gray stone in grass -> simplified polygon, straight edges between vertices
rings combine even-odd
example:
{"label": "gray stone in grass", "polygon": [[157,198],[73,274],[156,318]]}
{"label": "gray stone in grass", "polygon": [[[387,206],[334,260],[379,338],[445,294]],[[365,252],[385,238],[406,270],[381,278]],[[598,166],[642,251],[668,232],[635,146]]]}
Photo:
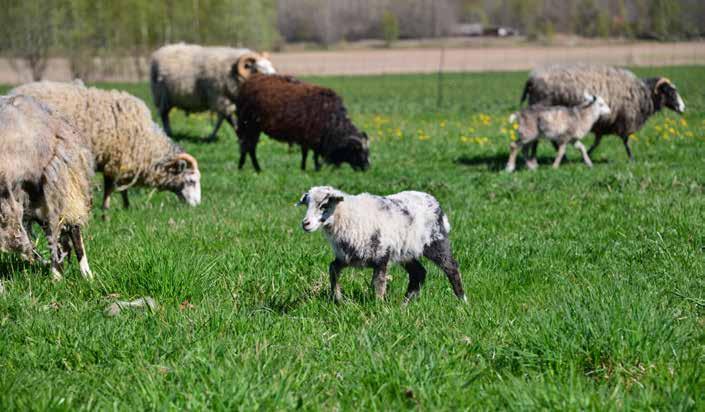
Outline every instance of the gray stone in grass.
{"label": "gray stone in grass", "polygon": [[121,313],[122,310],[127,309],[134,309],[143,310],[148,309],[151,311],[155,311],[158,307],[157,303],[153,298],[149,297],[142,297],[144,298],[139,298],[132,301],[117,301],[111,304],[105,309],[104,314],[109,317],[113,317]]}

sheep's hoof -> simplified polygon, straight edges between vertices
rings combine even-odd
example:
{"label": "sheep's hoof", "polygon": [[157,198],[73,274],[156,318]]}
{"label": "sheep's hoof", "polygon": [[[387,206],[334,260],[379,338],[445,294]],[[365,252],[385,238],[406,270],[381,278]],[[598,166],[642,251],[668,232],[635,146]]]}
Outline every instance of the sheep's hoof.
{"label": "sheep's hoof", "polygon": [[515,167],[513,166],[508,166],[505,168],[505,172],[508,173],[513,173],[515,171]]}
{"label": "sheep's hoof", "polygon": [[63,276],[56,268],[52,268],[51,271],[51,277],[54,282],[59,282],[63,280]]}

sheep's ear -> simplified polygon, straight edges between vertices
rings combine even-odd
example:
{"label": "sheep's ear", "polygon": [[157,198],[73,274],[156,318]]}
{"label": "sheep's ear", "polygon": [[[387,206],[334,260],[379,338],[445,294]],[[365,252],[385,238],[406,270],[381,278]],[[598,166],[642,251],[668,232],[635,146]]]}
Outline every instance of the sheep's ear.
{"label": "sheep's ear", "polygon": [[183,173],[186,168],[188,167],[188,163],[184,160],[182,159],[178,159],[168,164],[167,169],[170,173],[175,174],[179,174]]}
{"label": "sheep's ear", "polygon": [[345,199],[341,196],[330,196],[329,201],[329,202],[333,202],[335,204],[342,202]]}
{"label": "sheep's ear", "polygon": [[308,193],[304,193],[300,199],[295,205],[296,206],[300,206],[307,205],[308,203],[309,197]]}

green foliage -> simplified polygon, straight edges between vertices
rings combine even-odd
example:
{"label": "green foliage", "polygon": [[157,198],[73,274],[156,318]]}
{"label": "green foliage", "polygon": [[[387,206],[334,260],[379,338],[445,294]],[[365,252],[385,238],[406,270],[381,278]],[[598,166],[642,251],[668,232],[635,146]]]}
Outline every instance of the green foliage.
{"label": "green foliage", "polygon": [[[202,174],[203,204],[193,209],[180,203],[173,194],[131,189],[132,209],[122,210],[116,198],[108,221],[101,220],[98,210],[86,231],[87,247],[96,282],[83,282],[73,258],[63,283],[53,283],[44,269],[25,265],[15,256],[0,253],[0,276],[7,290],[0,300],[0,410],[525,410],[699,410],[704,403],[705,315],[705,180],[701,170],[705,146],[705,92],[701,67],[638,69],[638,76],[666,75],[678,85],[689,107],[684,118],[667,111],[653,117],[632,143],[638,161],[628,163],[620,139],[607,136],[593,157],[595,168],[587,169],[569,148],[568,161],[556,172],[549,167],[554,150],[543,142],[539,148],[540,170],[503,174],[511,131],[506,119],[515,106],[527,73],[445,74],[445,111],[436,113],[436,76],[419,75],[309,78],[340,92],[354,121],[371,135],[371,169],[364,173],[326,167],[320,172],[298,170],[299,152],[263,136],[257,150],[264,172],[237,171],[238,150],[232,129],[223,127],[219,141],[210,145],[201,140],[213,127],[207,116],[172,114],[179,143],[198,158]],[[451,238],[469,298],[468,306],[455,301],[443,273],[425,261],[429,274],[418,301],[402,306],[407,276],[398,266],[392,267],[388,299],[378,304],[369,288],[370,270],[348,269],[341,278],[345,302],[338,307],[327,300],[329,248],[321,233],[306,234],[299,228],[303,211],[292,206],[304,190],[328,183],[351,192],[389,193],[409,189],[430,191],[440,200],[452,223]],[[127,300],[150,294],[161,306],[155,313],[129,312],[107,319],[101,311],[116,298]],[[99,85],[124,89],[150,102],[148,84]]]}
{"label": "green foliage", "polygon": [[397,41],[399,37],[399,23],[397,18],[395,14],[389,11],[388,11],[383,14],[382,19],[382,29],[385,42],[387,47],[391,46],[393,42]]}
{"label": "green foliage", "polygon": [[661,39],[668,39],[676,36],[681,33],[680,8],[678,3],[670,0],[652,0],[649,10],[649,15],[651,22],[651,29],[654,35]]}

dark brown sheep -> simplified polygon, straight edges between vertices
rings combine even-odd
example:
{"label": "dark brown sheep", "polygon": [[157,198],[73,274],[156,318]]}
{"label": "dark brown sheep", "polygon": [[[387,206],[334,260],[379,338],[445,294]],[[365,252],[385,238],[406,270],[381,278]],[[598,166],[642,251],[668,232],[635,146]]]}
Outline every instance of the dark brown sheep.
{"label": "dark brown sheep", "polygon": [[289,76],[254,74],[241,85],[236,101],[238,124],[237,134],[240,142],[241,154],[238,167],[242,168],[249,152],[255,170],[259,172],[260,168],[256,158],[256,147],[261,131],[276,140],[300,145],[302,149],[301,169],[305,170],[307,156],[309,149],[313,150],[316,170],[320,170],[319,155],[327,162],[337,166],[344,162],[348,163],[356,170],[366,170],[369,166],[369,140],[366,133],[360,132],[352,123],[348,117],[342,100],[333,90],[303,82]]}

